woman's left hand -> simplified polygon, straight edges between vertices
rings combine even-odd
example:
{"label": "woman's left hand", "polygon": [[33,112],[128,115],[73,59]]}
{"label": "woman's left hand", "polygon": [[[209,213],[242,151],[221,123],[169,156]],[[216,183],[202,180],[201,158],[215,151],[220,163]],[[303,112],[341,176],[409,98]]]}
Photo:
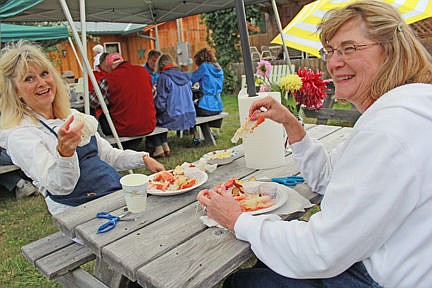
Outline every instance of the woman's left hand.
{"label": "woman's left hand", "polygon": [[144,164],[145,164],[147,168],[153,172],[157,172],[164,171],[165,169],[163,165],[164,164],[162,164],[153,158],[148,155],[144,155],[143,158]]}
{"label": "woman's left hand", "polygon": [[73,127],[70,126],[73,121],[75,116],[70,117],[58,131],[58,139],[57,150],[62,157],[71,157],[75,152],[77,147],[81,141],[82,135],[82,130],[84,126],[84,123],[80,123]]}
{"label": "woman's left hand", "polygon": [[197,196],[197,199],[204,208],[208,216],[217,222],[231,231],[234,232],[234,226],[238,218],[242,212],[240,205],[231,195],[221,195],[211,190],[206,189],[199,192]]}

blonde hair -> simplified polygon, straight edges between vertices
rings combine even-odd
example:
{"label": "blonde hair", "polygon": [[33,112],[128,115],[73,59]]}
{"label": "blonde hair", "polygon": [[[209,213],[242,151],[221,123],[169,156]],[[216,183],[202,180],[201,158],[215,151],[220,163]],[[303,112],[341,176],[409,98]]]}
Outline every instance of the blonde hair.
{"label": "blonde hair", "polygon": [[41,51],[39,47],[26,41],[21,41],[10,45],[2,49],[0,61],[0,109],[1,113],[0,122],[0,128],[5,129],[14,127],[19,124],[25,114],[30,116],[36,121],[38,121],[31,109],[21,101],[16,91],[16,81],[22,81],[32,65],[48,71],[53,78],[56,86],[56,94],[53,103],[53,110],[54,116],[61,119],[65,119],[70,113],[70,100],[67,87],[60,75],[45,54]]}
{"label": "blonde hair", "polygon": [[377,99],[383,94],[396,87],[410,83],[432,83],[432,59],[430,54],[416,37],[411,28],[406,24],[397,10],[390,5],[380,1],[371,0],[355,2],[343,8],[332,10],[326,13],[318,27],[321,43],[325,47],[343,25],[350,21],[359,19],[365,23],[368,31],[368,35],[372,41],[379,43],[383,48],[387,56],[383,64],[380,68],[370,88],[370,94],[373,99]]}
{"label": "blonde hair", "polygon": [[171,64],[175,66],[178,66],[170,54],[163,54],[158,58],[156,66],[156,73],[161,73],[163,69],[166,65]]}

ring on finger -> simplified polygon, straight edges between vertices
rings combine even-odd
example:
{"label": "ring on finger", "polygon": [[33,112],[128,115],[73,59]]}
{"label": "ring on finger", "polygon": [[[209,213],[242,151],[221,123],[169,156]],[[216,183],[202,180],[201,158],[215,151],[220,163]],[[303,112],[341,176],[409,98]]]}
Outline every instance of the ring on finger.
{"label": "ring on finger", "polygon": [[207,213],[207,206],[204,206],[203,209],[204,212]]}

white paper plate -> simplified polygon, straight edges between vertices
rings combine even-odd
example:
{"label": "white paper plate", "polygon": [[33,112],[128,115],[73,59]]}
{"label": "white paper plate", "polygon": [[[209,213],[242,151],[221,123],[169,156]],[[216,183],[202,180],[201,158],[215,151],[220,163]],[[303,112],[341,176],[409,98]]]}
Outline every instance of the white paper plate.
{"label": "white paper plate", "polygon": [[[278,186],[278,188],[276,192],[276,199],[274,200],[275,204],[272,206],[265,208],[253,211],[245,212],[243,213],[246,213],[254,215],[270,212],[277,209],[283,205],[284,205],[288,198],[288,194],[286,190],[286,187],[280,184],[276,183],[273,183]],[[259,182],[262,183],[266,183],[264,182]]]}
{"label": "white paper plate", "polygon": [[[152,190],[148,189],[146,193],[159,196],[169,196],[181,194],[187,192],[196,188],[200,186],[206,182],[208,178],[208,176],[206,172],[200,170],[197,168],[193,168],[189,169],[185,169],[185,175],[189,177],[197,179],[197,183],[191,187],[183,189],[177,190],[168,190],[164,191],[158,190]],[[153,179],[157,173],[155,173],[149,176],[149,180],[153,180]],[[170,172],[174,170],[172,170],[167,171]]]}
{"label": "white paper plate", "polygon": [[[221,165],[230,163],[236,159],[240,158],[244,155],[243,151],[237,148],[229,148],[231,149],[218,150],[209,152],[203,155],[201,158],[206,160],[208,164],[214,164]],[[226,153],[228,152],[229,156],[221,158],[218,158],[218,155],[222,155]]]}

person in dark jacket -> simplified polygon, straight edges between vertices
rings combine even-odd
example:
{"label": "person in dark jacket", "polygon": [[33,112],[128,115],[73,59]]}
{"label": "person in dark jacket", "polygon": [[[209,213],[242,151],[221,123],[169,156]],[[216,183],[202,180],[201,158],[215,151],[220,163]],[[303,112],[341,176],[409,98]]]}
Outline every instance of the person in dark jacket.
{"label": "person in dark jacket", "polygon": [[[190,74],[181,70],[176,64],[172,57],[168,54],[161,54],[156,65],[156,70],[159,75],[156,87],[156,95],[154,99],[154,103],[156,111],[157,126],[164,127],[170,130],[187,130],[195,126],[195,109],[192,97]],[[147,143],[154,147],[153,157],[158,158],[168,156],[171,154],[170,148],[167,141],[167,133],[147,137]]]}
{"label": "person in dark jacket", "polygon": [[[194,61],[198,68],[192,74],[191,79],[192,83],[200,82],[199,83],[201,95],[196,101],[195,107],[197,116],[210,116],[220,114],[223,110],[223,105],[221,97],[221,94],[224,81],[224,73],[220,66],[217,62],[215,57],[210,49],[203,48],[194,55]],[[221,122],[219,119],[216,123],[209,123],[211,127],[220,128]],[[194,144],[199,145],[199,140],[196,132],[194,129],[194,136],[193,140]]]}

